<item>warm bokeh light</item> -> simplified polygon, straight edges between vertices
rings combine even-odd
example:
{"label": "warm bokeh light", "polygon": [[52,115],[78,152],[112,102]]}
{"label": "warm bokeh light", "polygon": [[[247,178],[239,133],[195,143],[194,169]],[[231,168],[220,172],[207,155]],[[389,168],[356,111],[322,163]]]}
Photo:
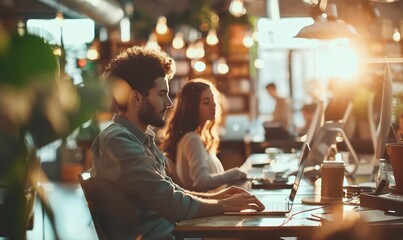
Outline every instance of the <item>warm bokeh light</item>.
{"label": "warm bokeh light", "polygon": [[199,59],[204,57],[205,56],[204,43],[200,40],[198,41],[197,41],[195,45],[196,51],[196,58]]}
{"label": "warm bokeh light", "polygon": [[190,43],[186,51],[186,57],[190,59],[196,59],[197,55],[196,47],[194,43]]}
{"label": "warm bokeh light", "polygon": [[156,34],[152,33],[149,36],[149,38],[147,42],[145,47],[148,48],[158,50],[162,49],[161,48],[158,43],[157,41],[157,37]]}
{"label": "warm bokeh light", "polygon": [[95,47],[94,47],[93,46],[89,48],[87,52],[87,59],[94,61],[94,60],[98,60],[100,56],[99,52],[98,51]]}
{"label": "warm bokeh light", "polygon": [[260,69],[265,67],[265,65],[266,65],[264,60],[260,59],[256,59],[254,62],[254,64],[255,68]]}
{"label": "warm bokeh light", "polygon": [[185,43],[183,37],[183,33],[179,32],[177,32],[174,37],[172,41],[172,44],[173,48],[178,49],[180,49],[184,47]]}
{"label": "warm bokeh light", "polygon": [[217,72],[220,74],[225,74],[229,72],[229,66],[228,66],[225,58],[223,57],[222,57],[218,60],[217,65]]}
{"label": "warm bokeh light", "polygon": [[245,47],[249,48],[253,46],[254,42],[253,37],[252,39],[252,34],[249,32],[247,32],[247,34],[246,32],[242,42]]}
{"label": "warm bokeh light", "polygon": [[129,42],[131,39],[131,24],[129,18],[125,17],[120,22],[120,27],[121,41],[124,42]]}
{"label": "warm bokeh light", "polygon": [[219,38],[218,40],[217,34],[215,29],[210,29],[206,38],[206,43],[209,45],[215,45],[219,43]]}
{"label": "warm bokeh light", "polygon": [[23,36],[25,33],[25,22],[21,20],[19,20],[17,24],[17,32],[19,36]]}
{"label": "warm bokeh light", "polygon": [[193,64],[193,68],[198,72],[203,72],[206,68],[206,64],[202,61],[199,60],[197,61]]}
{"label": "warm bokeh light", "polygon": [[393,39],[393,41],[398,42],[400,42],[401,38],[401,35],[398,29],[399,28],[394,28],[394,32],[392,37]]}
{"label": "warm bokeh light", "polygon": [[357,75],[359,71],[359,60],[358,53],[349,45],[349,41],[346,39],[339,39],[330,42],[326,52],[323,52],[323,57],[324,61],[321,62],[320,65],[324,74],[326,74],[330,77],[335,77],[343,79],[347,79],[353,77]]}
{"label": "warm bokeh light", "polygon": [[229,11],[232,15],[236,17],[240,17],[247,13],[246,12],[246,11],[243,0],[232,0],[229,7]]}
{"label": "warm bokeh light", "polygon": [[53,54],[56,56],[61,56],[62,55],[62,51],[60,47],[59,49],[58,47],[54,49],[53,50]]}
{"label": "warm bokeh light", "polygon": [[156,32],[161,35],[166,34],[168,31],[167,21],[166,17],[162,16],[158,18],[156,28]]}
{"label": "warm bokeh light", "polygon": [[127,82],[121,79],[116,79],[118,78],[114,79],[113,84],[109,87],[111,87],[112,96],[113,96],[117,104],[121,105],[122,106],[126,106],[130,96],[132,90],[130,86]]}

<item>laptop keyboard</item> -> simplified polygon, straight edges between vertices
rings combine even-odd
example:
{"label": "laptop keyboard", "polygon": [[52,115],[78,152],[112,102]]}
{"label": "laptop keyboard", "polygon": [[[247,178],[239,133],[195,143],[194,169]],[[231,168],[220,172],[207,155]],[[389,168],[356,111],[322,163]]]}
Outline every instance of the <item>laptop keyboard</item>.
{"label": "laptop keyboard", "polygon": [[281,201],[266,201],[264,204],[266,208],[265,211],[276,212],[287,212],[288,210],[288,202],[285,200]]}

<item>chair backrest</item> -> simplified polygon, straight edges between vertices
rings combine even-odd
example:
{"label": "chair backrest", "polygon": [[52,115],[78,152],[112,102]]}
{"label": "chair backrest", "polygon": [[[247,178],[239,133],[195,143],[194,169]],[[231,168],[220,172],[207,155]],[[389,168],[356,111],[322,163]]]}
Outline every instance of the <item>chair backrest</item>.
{"label": "chair backrest", "polygon": [[130,198],[128,194],[123,191],[114,183],[106,179],[99,177],[92,177],[89,172],[83,172],[79,177],[79,181],[85,196],[89,209],[99,240],[114,239],[136,239],[135,227],[138,225],[138,212],[135,203]]}
{"label": "chair backrest", "polygon": [[[28,154],[26,165],[27,166],[25,184],[25,188],[24,190],[26,202],[25,223],[27,230],[33,230],[34,220],[35,200],[38,192],[37,187],[37,182],[39,181],[38,176],[40,176],[42,170],[40,166],[40,159],[36,155],[36,151],[30,151]],[[39,196],[40,199],[43,196]]]}

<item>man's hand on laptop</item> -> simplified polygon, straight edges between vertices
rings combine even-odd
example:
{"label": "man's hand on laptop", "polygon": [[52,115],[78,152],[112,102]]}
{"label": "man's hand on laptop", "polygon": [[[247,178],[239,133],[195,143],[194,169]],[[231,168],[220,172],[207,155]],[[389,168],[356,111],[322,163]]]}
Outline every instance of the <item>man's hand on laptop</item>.
{"label": "man's hand on laptop", "polygon": [[224,212],[231,212],[240,211],[248,209],[258,211],[262,211],[266,208],[264,206],[255,196],[248,193],[237,193],[239,194],[235,194],[230,197],[220,200]]}
{"label": "man's hand on laptop", "polygon": [[232,196],[236,194],[245,193],[249,194],[245,189],[235,186],[231,186],[222,190],[212,194],[210,197],[212,199],[224,199]]}

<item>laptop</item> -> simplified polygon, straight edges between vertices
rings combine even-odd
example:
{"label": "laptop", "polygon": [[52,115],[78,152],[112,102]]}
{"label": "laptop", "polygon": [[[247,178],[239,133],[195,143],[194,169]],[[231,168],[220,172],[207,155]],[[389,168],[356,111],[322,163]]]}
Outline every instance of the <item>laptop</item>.
{"label": "laptop", "polygon": [[[318,101],[311,123],[303,140],[301,138],[301,142],[309,143],[309,146],[312,146],[315,137],[320,129],[324,123],[324,119],[323,102]],[[267,154],[261,154],[254,157],[252,164],[252,168],[248,170],[247,179],[252,180],[258,180],[262,179],[262,166],[271,164],[271,160],[268,159]],[[279,172],[286,172],[290,169],[286,168],[288,169],[279,170]],[[302,153],[305,145],[304,143],[301,148]],[[298,169],[294,169],[295,174]],[[312,154],[312,151],[309,153]]]}
{"label": "laptop", "polygon": [[224,133],[222,137],[224,139],[230,140],[234,140],[243,139],[247,132],[249,127],[249,116],[245,114],[233,114],[235,115],[230,115],[226,116]]}
{"label": "laptop", "polygon": [[309,143],[306,142],[303,147],[300,155],[299,164],[298,170],[290,192],[289,196],[285,198],[283,197],[260,195],[255,196],[266,206],[264,210],[260,212],[252,210],[247,209],[243,211],[239,212],[225,212],[224,215],[284,215],[290,212],[298,189],[302,178],[304,173],[305,165],[307,157],[309,153],[310,149]]}

